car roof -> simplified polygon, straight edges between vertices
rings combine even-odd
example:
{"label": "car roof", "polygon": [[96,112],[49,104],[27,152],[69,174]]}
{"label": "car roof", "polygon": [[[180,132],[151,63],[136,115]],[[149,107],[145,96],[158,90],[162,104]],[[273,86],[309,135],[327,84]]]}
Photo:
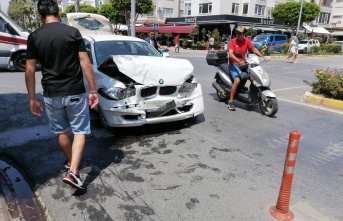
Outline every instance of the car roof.
{"label": "car roof", "polygon": [[90,38],[94,40],[95,42],[100,41],[136,41],[145,42],[145,40],[135,37],[128,36],[122,35],[104,34],[96,34],[89,32],[81,32],[81,35],[86,38]]}

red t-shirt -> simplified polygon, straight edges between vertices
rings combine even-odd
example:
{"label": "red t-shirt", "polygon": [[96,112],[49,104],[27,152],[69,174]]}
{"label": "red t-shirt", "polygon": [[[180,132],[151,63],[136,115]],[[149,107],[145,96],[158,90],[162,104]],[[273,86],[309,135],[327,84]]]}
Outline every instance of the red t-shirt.
{"label": "red t-shirt", "polygon": [[176,36],[175,39],[175,44],[180,44],[180,40],[179,36]]}
{"label": "red t-shirt", "polygon": [[[235,39],[230,40],[229,45],[229,50],[233,50],[233,54],[234,53],[238,52],[242,54],[242,58],[238,58],[243,61],[244,61],[245,56],[247,49],[253,50],[254,48],[254,47],[250,40],[246,38],[245,38],[241,41],[237,41],[237,38],[233,38]],[[232,64],[237,63],[237,62],[230,58],[229,59],[229,63]]]}

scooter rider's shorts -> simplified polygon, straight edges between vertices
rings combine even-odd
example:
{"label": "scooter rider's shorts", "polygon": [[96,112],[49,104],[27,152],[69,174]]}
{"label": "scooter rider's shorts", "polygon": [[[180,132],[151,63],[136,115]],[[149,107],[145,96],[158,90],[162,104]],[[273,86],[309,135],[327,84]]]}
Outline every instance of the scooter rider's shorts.
{"label": "scooter rider's shorts", "polygon": [[[237,78],[241,78],[242,71],[240,69],[236,64],[229,64],[228,68],[230,71],[230,73],[233,79]],[[251,75],[248,69],[247,72],[248,77],[251,77]]]}

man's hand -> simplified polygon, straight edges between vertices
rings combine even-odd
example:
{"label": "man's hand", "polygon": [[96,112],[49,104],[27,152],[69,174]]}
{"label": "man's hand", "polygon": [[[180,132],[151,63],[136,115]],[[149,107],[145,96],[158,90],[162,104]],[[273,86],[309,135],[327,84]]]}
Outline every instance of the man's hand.
{"label": "man's hand", "polygon": [[98,103],[98,98],[97,94],[94,94],[90,93],[89,96],[89,105],[92,110]]}
{"label": "man's hand", "polygon": [[264,59],[264,62],[268,62],[269,60],[269,58],[263,56],[262,58]]}
{"label": "man's hand", "polygon": [[241,60],[239,60],[238,62],[239,66],[240,64],[241,66],[245,64],[245,61]]}
{"label": "man's hand", "polygon": [[40,103],[36,100],[30,100],[30,107],[31,113],[38,117],[41,117],[41,112],[43,112],[43,109]]}

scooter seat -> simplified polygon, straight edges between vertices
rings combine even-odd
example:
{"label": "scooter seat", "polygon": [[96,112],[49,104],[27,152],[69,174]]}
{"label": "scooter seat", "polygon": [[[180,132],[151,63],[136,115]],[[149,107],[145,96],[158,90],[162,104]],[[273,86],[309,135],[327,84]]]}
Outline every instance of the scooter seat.
{"label": "scooter seat", "polygon": [[221,69],[227,74],[230,76],[230,71],[228,67],[228,63],[222,63],[224,64],[220,64]]}
{"label": "scooter seat", "polygon": [[[228,66],[227,62],[226,64],[220,64],[220,68],[229,76],[232,81],[233,81],[232,76],[231,77],[230,71],[228,67]],[[241,76],[241,80],[247,80],[249,77],[247,73],[245,72],[247,71],[242,71]]]}

